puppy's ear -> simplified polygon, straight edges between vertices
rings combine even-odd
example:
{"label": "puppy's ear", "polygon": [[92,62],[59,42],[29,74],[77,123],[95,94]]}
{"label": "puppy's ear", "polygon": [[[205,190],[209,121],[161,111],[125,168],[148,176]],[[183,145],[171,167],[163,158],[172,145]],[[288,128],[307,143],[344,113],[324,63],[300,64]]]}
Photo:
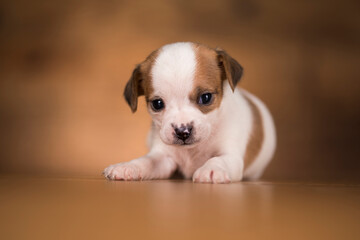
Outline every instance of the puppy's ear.
{"label": "puppy's ear", "polygon": [[224,51],[220,49],[216,49],[218,64],[221,70],[221,77],[224,81],[226,79],[228,80],[232,90],[234,91],[235,88],[237,84],[240,80],[242,76],[243,73],[243,69],[241,65]]}
{"label": "puppy's ear", "polygon": [[133,113],[136,112],[137,108],[138,98],[139,96],[144,95],[144,90],[142,86],[142,76],[141,69],[140,65],[136,65],[138,66],[134,69],[131,77],[127,83],[124,92],[124,96],[126,101],[130,107]]}

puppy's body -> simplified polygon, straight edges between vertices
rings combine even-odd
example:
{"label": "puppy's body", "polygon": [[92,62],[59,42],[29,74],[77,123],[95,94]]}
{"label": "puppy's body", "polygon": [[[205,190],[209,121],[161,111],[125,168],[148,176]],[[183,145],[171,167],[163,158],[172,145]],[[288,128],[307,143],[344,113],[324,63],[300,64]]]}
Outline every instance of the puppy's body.
{"label": "puppy's body", "polygon": [[276,141],[274,125],[270,114],[264,104],[257,98],[244,90],[240,90],[235,87],[242,74],[242,68],[238,63],[223,51],[211,49],[199,44],[189,43],[176,43],[165,46],[154,52],[141,64],[135,69],[132,77],[126,87],[125,96],[133,111],[136,110],[138,96],[144,94],[148,104],[148,108],[153,120],[152,128],[148,140],[150,151],[146,156],[131,161],[110,166],[104,171],[105,176],[111,179],[131,180],[148,179],[160,179],[169,178],[177,169],[187,178],[191,178],[197,182],[204,182],[223,183],[233,181],[239,181],[244,178],[253,179],[260,177],[273,155]]}

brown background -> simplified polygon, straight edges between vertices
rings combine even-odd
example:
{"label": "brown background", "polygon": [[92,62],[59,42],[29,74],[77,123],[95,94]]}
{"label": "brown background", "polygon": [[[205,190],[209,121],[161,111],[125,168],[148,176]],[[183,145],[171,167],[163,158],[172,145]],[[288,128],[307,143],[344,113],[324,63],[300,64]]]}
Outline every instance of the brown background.
{"label": "brown background", "polygon": [[140,62],[153,50],[164,44],[179,41],[193,41],[224,48],[245,68],[245,74],[241,86],[256,94],[266,102],[273,114],[277,126],[278,146],[275,158],[265,174],[264,179],[281,180],[360,181],[359,139],[360,111],[360,49],[360,5],[358,1],[263,1],[253,0],[231,1],[185,1],[181,0],[129,1],[44,1],[12,0],[0,2],[0,173],[39,174],[69,176],[98,176],[107,165],[122,161],[127,161],[146,153],[145,139],[150,123],[142,98],[138,112],[133,115],[122,97],[123,88],[135,64]]}

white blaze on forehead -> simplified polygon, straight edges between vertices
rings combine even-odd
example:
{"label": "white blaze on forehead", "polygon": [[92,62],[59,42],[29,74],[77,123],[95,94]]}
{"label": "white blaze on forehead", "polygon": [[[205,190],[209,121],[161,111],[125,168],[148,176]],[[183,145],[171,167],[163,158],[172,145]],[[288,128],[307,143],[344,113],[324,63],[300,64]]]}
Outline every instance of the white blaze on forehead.
{"label": "white blaze on forehead", "polygon": [[162,97],[169,96],[169,95],[186,96],[191,92],[193,85],[193,80],[195,72],[196,64],[196,56],[193,47],[192,43],[176,43],[167,45],[161,48],[158,56],[156,59],[151,71],[154,94]]}

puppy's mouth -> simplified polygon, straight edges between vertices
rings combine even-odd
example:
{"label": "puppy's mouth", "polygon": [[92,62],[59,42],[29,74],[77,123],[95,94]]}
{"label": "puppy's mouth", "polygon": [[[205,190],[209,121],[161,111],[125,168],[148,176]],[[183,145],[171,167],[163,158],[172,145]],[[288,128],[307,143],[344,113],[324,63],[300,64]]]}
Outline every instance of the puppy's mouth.
{"label": "puppy's mouth", "polygon": [[184,140],[177,138],[175,138],[173,142],[174,145],[185,146],[190,146],[194,145],[199,141],[194,139],[194,138]]}

